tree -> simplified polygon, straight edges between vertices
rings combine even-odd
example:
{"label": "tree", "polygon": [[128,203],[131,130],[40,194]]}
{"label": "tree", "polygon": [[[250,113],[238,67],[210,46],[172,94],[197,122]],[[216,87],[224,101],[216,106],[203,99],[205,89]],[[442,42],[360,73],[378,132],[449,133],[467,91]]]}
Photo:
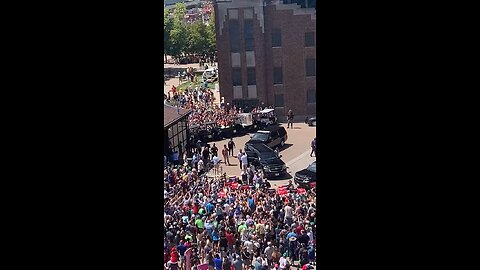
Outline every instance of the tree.
{"label": "tree", "polygon": [[215,15],[213,11],[210,16],[210,17],[207,29],[206,28],[207,32],[207,46],[206,51],[210,54],[214,54],[216,50],[216,40],[215,21]]}
{"label": "tree", "polygon": [[171,42],[170,41],[170,31],[172,30],[173,26],[173,22],[171,18],[169,16],[169,12],[166,8],[164,11],[164,49],[165,61],[167,61],[167,55],[171,54],[170,53]]}
{"label": "tree", "polygon": [[184,20],[186,12],[186,8],[185,4],[181,3],[177,3],[174,10],[173,15],[173,19],[171,24],[171,28],[169,32],[169,48],[168,53],[175,57],[179,57],[185,50],[187,38],[188,38],[185,25],[185,20]]}
{"label": "tree", "polygon": [[208,48],[207,33],[206,25],[204,24],[200,21],[197,21],[192,24],[188,26],[188,40],[186,48],[186,52],[192,54],[197,54],[197,55],[205,53],[207,48]]}

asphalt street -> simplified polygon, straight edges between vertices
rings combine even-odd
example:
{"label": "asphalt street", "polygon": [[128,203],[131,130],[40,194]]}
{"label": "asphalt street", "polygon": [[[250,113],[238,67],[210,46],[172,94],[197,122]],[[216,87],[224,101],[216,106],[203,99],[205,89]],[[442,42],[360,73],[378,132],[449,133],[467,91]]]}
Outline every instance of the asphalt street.
{"label": "asphalt street", "polygon": [[[294,173],[303,169],[304,169],[315,160],[315,156],[311,157],[310,156],[311,151],[310,144],[314,137],[315,139],[316,127],[310,127],[303,123],[294,123],[294,128],[288,128],[287,130],[286,124],[282,124],[286,129],[288,137],[284,147],[280,151],[281,159],[287,164],[287,175],[284,177],[276,179],[269,179],[269,180],[273,187],[288,184],[289,179],[293,181]],[[241,171],[239,167],[239,162],[236,156],[238,153],[239,149],[243,149],[246,142],[250,139],[250,135],[248,134],[241,137],[237,137],[233,139],[236,146],[234,150],[234,157],[229,157],[231,167],[222,162],[221,165],[221,172],[225,172],[229,176],[240,176]],[[210,142],[210,146],[214,144],[220,149],[230,140],[226,139],[215,142]],[[213,176],[213,171],[209,175]]]}

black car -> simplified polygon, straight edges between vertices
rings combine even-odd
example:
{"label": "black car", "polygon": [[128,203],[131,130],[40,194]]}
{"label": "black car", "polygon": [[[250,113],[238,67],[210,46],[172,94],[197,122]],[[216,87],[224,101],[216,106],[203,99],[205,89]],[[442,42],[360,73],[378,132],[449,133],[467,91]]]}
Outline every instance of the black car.
{"label": "black car", "polygon": [[271,126],[261,130],[260,130],[253,134],[250,140],[244,145],[251,144],[256,144],[258,143],[265,144],[269,147],[274,149],[279,146],[283,147],[288,137],[287,133],[284,127],[278,126]]}
{"label": "black car", "polygon": [[266,178],[271,178],[280,176],[284,176],[286,173],[286,165],[280,158],[283,156],[277,154],[274,150],[264,144],[250,144],[245,146],[245,150],[247,154],[249,164],[253,164],[257,168],[262,170]]}
{"label": "black car", "polygon": [[307,168],[300,171],[296,172],[294,178],[294,182],[299,186],[305,188],[310,188],[315,186],[316,184],[316,161],[314,161],[314,162],[307,167]]}
{"label": "black car", "polygon": [[305,119],[305,123],[309,125],[310,126],[316,126],[316,116],[312,117],[308,117]]}

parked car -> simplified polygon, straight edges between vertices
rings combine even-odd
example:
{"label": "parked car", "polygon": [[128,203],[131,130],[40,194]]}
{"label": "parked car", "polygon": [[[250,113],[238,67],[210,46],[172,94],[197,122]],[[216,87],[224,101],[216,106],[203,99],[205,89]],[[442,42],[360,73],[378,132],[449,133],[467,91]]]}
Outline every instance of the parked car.
{"label": "parked car", "polygon": [[312,116],[314,117],[308,117],[305,119],[305,123],[309,125],[310,126],[316,126],[316,116]]}
{"label": "parked car", "polygon": [[287,132],[284,127],[278,126],[271,126],[258,131],[251,136],[251,139],[244,145],[251,144],[255,144],[260,143],[265,144],[269,147],[274,149],[278,147],[278,146],[283,147],[288,138]]}
{"label": "parked car", "polygon": [[282,176],[286,174],[286,164],[280,159],[282,156],[277,154],[274,150],[264,144],[259,143],[257,144],[250,144],[245,146],[245,150],[247,154],[249,164],[253,165],[258,169],[262,169],[264,175],[267,179],[275,177]]}
{"label": "parked car", "polygon": [[299,186],[305,188],[310,188],[315,186],[317,178],[316,177],[316,161],[312,162],[307,168],[300,171],[296,172],[294,178],[294,182]]}

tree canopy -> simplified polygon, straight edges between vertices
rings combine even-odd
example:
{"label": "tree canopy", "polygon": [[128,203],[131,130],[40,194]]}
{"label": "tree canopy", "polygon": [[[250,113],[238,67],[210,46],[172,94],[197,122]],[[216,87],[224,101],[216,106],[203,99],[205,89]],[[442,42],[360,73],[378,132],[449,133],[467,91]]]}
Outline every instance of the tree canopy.
{"label": "tree canopy", "polygon": [[201,19],[187,25],[185,20],[186,8],[184,3],[177,3],[173,12],[173,16],[170,16],[168,10],[164,10],[164,54],[178,57],[184,54],[198,54],[196,55],[210,54],[214,53],[216,49],[215,24],[214,15],[212,11],[208,25],[204,24]]}

